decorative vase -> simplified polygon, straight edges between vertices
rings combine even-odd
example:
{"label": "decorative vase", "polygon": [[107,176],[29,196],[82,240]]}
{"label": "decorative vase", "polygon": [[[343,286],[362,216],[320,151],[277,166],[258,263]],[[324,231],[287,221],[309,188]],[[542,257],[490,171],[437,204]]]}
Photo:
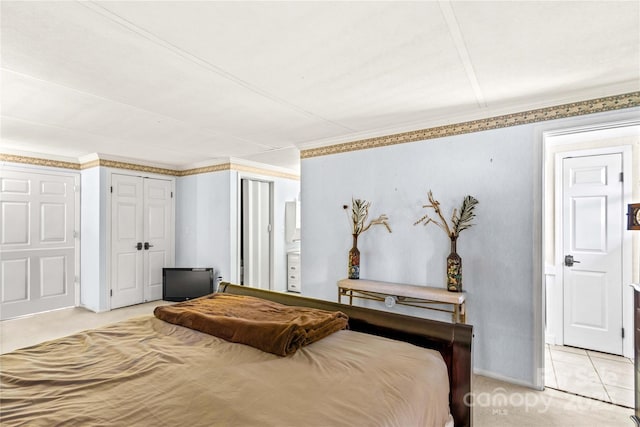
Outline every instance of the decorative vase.
{"label": "decorative vase", "polygon": [[358,235],[353,233],[353,245],[349,252],[348,271],[348,279],[359,279],[360,265],[360,252],[357,247],[357,243]]}
{"label": "decorative vase", "polygon": [[462,274],[461,257],[457,254],[456,250],[456,246],[457,238],[451,238],[451,252],[447,258],[447,290],[453,292],[462,292]]}

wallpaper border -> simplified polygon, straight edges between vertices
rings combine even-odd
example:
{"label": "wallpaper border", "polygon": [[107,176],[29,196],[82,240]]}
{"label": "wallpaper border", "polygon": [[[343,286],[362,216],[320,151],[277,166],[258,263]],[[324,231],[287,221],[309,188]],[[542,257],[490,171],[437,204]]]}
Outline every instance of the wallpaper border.
{"label": "wallpaper border", "polygon": [[323,156],[380,147],[477,132],[539,122],[635,107],[640,106],[640,91],[630,93],[565,104],[561,105],[488,118],[412,131],[321,147],[311,149],[301,150],[300,155],[301,159]]}
{"label": "wallpaper border", "polygon": [[12,163],[25,164],[43,167],[51,167],[75,170],[83,170],[95,167],[107,167],[146,173],[151,173],[161,175],[178,177],[231,170],[281,178],[295,180],[300,180],[299,175],[229,162],[221,164],[184,170],[178,170],[148,166],[141,165],[133,163],[103,159],[97,159],[82,164],[70,162],[51,160],[33,157],[7,154],[0,153],[0,161]]}
{"label": "wallpaper border", "polygon": [[52,160],[39,158],[16,155],[0,153],[0,161],[5,162],[23,164],[27,164],[36,166],[61,168],[75,170],[80,170],[81,166],[79,163]]}
{"label": "wallpaper border", "polygon": [[130,170],[140,172],[149,173],[172,176],[179,176],[179,171],[170,169],[141,165],[133,163],[103,159],[97,159],[92,161],[85,163],[80,166],[82,170],[98,166],[115,168],[117,169]]}

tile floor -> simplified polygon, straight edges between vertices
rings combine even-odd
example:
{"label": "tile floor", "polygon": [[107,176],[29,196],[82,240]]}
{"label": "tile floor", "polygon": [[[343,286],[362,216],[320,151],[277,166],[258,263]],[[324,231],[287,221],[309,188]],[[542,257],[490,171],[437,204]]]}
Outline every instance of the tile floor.
{"label": "tile floor", "polygon": [[632,360],[624,357],[571,347],[550,345],[546,344],[545,352],[545,386],[551,388],[584,396],[630,408],[634,408],[633,375],[634,364]]}

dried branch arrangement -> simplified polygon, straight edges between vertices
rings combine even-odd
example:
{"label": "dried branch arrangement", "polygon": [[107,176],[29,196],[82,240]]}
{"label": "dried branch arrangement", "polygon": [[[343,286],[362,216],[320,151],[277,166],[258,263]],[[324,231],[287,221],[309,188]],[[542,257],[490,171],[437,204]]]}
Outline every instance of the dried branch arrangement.
{"label": "dried branch arrangement", "polygon": [[[366,223],[369,213],[369,209],[372,203],[365,200],[352,198],[352,211],[351,216],[352,230],[352,234],[359,235],[367,230],[374,225],[384,225],[387,230],[391,233],[392,231],[389,225],[387,215],[382,213],[378,218],[371,220],[367,225]],[[343,204],[343,209],[347,210],[348,206]]]}
{"label": "dried branch arrangement", "polygon": [[425,225],[433,223],[442,228],[451,239],[457,239],[461,231],[469,228],[473,225],[472,221],[475,217],[474,210],[479,201],[468,194],[464,199],[458,215],[458,210],[454,209],[451,219],[451,225],[447,222],[442,213],[439,202],[434,197],[430,189],[428,195],[429,205],[423,205],[423,208],[430,208],[434,210],[438,218],[434,219],[428,214],[426,214],[413,224],[415,225],[422,223]]}

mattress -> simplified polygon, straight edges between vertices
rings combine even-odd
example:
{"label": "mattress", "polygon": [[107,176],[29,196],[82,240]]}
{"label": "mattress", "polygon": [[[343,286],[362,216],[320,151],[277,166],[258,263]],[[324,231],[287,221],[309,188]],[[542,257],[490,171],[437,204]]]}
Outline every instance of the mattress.
{"label": "mattress", "polygon": [[194,330],[167,323],[152,316],[144,316],[48,342],[0,356],[0,422],[3,426],[24,425],[35,426],[74,425],[109,426],[355,426],[443,426],[452,423],[448,405],[449,386],[446,365],[438,352],[397,341],[347,330],[339,331],[286,357],[277,356],[245,345],[232,343]]}

